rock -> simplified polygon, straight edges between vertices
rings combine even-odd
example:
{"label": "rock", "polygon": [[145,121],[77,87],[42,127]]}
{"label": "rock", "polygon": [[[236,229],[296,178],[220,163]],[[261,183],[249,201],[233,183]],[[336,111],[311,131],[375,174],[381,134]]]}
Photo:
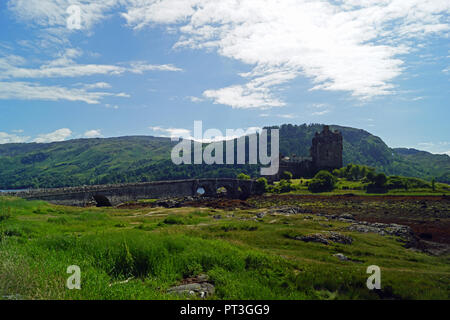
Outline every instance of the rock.
{"label": "rock", "polygon": [[217,220],[223,219],[222,218],[222,216],[220,215],[216,215],[212,217]]}
{"label": "rock", "polygon": [[343,219],[351,220],[355,220],[354,216],[351,214],[344,214],[340,215],[340,218]]}
{"label": "rock", "polygon": [[300,237],[296,237],[297,240],[300,240],[306,242],[313,242],[322,243],[327,245],[331,243],[330,242],[323,234],[313,234],[309,235]]}
{"label": "rock", "polygon": [[208,283],[191,283],[170,288],[167,292],[182,295],[187,295],[196,296],[201,298],[205,298],[213,296],[215,291],[215,287],[212,284]]}
{"label": "rock", "polygon": [[350,259],[348,258],[344,255],[341,253],[336,253],[338,254],[334,254],[333,256],[338,258],[339,260],[343,261],[347,261]]}
{"label": "rock", "polygon": [[260,212],[262,213],[259,213],[255,216],[259,219],[265,218],[263,217],[267,214],[264,212]]}
{"label": "rock", "polygon": [[409,226],[394,224],[372,223],[363,221],[359,221],[354,223],[347,228],[349,231],[353,231],[363,233],[376,233],[382,236],[395,236],[401,238],[401,240],[406,242],[405,247],[409,248],[417,245],[418,238],[414,234],[412,230]]}
{"label": "rock", "polygon": [[331,242],[345,244],[350,244],[354,241],[351,237],[343,235],[337,232],[329,231],[322,233],[318,233],[305,236],[299,236],[294,239],[299,240],[306,242],[313,242],[322,243],[327,245],[331,243]]}
{"label": "rock", "polygon": [[281,207],[270,210],[270,213],[273,214],[294,215],[299,214],[310,213],[308,210],[298,207],[283,206],[285,207]]}

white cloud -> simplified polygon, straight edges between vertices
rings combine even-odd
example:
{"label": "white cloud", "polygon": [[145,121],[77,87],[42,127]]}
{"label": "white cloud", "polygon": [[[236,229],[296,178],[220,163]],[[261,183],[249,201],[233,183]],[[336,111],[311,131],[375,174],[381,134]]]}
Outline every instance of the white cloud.
{"label": "white cloud", "polygon": [[119,106],[118,105],[114,105],[106,104],[105,107],[109,109],[111,109],[118,110],[119,108]]}
{"label": "white cloud", "polygon": [[81,65],[72,60],[82,55],[82,51],[75,49],[67,49],[55,59],[49,61],[36,68],[30,68],[24,67],[27,63],[26,59],[22,57],[14,55],[9,55],[0,57],[0,78],[5,81],[0,81],[0,99],[43,100],[56,101],[60,100],[79,101],[85,102],[89,104],[98,104],[102,98],[108,96],[114,96],[124,98],[130,98],[130,94],[124,93],[96,92],[89,90],[110,89],[111,85],[107,82],[85,83],[77,84],[78,88],[68,88],[57,86],[47,86],[37,83],[18,81],[13,81],[18,78],[21,79],[64,78],[83,77],[97,75],[120,75],[124,73],[129,73],[140,74],[150,71],[180,71],[182,70],[171,65],[153,65],[142,62],[132,62],[122,66],[110,65],[101,65],[89,64]]}
{"label": "white cloud", "polygon": [[199,103],[205,101],[201,98],[193,96],[189,96],[189,97],[186,98],[188,99],[192,102],[195,103]]}
{"label": "white cloud", "polygon": [[[249,108],[283,106],[283,102],[272,96],[272,91],[282,84],[295,78],[300,74],[311,79],[313,83],[312,90],[345,91],[362,100],[395,92],[394,79],[403,72],[403,62],[398,56],[411,50],[408,39],[420,39],[431,34],[442,35],[450,29],[446,15],[450,9],[450,2],[443,0],[387,0],[381,1],[355,0],[345,0],[338,2],[315,1],[273,0],[246,1],[224,0],[219,2],[212,0],[181,0],[145,1],[135,0],[129,2],[128,11],[124,16],[130,26],[138,29],[148,25],[163,23],[168,24],[181,23],[179,30],[181,36],[175,47],[188,47],[198,49],[216,50],[221,55],[255,66],[254,70],[245,76],[253,79],[246,85],[236,85],[221,89],[205,91],[205,96],[217,103],[229,105],[235,108]],[[259,86],[253,86],[252,81],[259,82]]]}
{"label": "white cloud", "polygon": [[102,134],[100,129],[95,129],[97,130],[90,130],[85,132],[83,136],[86,138],[97,138],[102,137]]}
{"label": "white cloud", "polygon": [[429,147],[433,147],[435,144],[432,142],[422,142],[417,144],[420,145],[418,146],[429,148]]}
{"label": "white cloud", "polygon": [[159,65],[154,65],[146,63],[147,62],[133,62],[131,63],[129,69],[128,67],[129,72],[135,73],[137,74],[141,74],[147,71],[162,71],[179,72],[184,71],[180,68],[176,67],[175,66],[171,64]]}
{"label": "white cloud", "polygon": [[203,93],[205,97],[213,100],[215,104],[222,104],[231,106],[233,108],[242,108],[246,109],[251,108],[260,108],[281,107],[285,105],[285,103],[273,97],[268,88],[257,88],[247,85],[243,86],[237,85],[217,90],[208,90]]}
{"label": "white cloud", "polygon": [[72,131],[70,129],[64,128],[63,128],[47,134],[42,134],[38,135],[38,137],[33,140],[33,142],[38,143],[46,143],[63,141],[67,139],[72,135]]}
{"label": "white cloud", "polygon": [[0,132],[0,144],[15,143],[22,143],[27,142],[30,138],[31,137],[26,137],[20,136],[13,134],[9,134],[4,132]]}
{"label": "white cloud", "polygon": [[75,89],[56,86],[46,86],[34,83],[26,82],[0,82],[0,99],[7,100],[15,99],[22,100],[34,100],[57,101],[63,100],[72,101],[80,101],[89,104],[96,104],[100,103],[100,100],[107,96],[128,97],[130,96],[122,93],[118,94],[103,92],[91,92],[84,89]]}
{"label": "white cloud", "polygon": [[331,112],[330,110],[322,110],[324,111],[313,112],[312,115],[315,116],[321,116],[327,114]]}
{"label": "white cloud", "polygon": [[[430,36],[447,36],[450,29],[448,18],[450,4],[449,0],[343,0],[339,1],[279,0],[111,0],[94,1],[77,1],[82,9],[83,30],[87,30],[113,12],[124,11],[122,15],[129,27],[138,29],[163,23],[171,33],[177,32],[181,35],[174,48],[186,47],[196,49],[215,50],[222,56],[240,61],[253,67],[252,71],[241,75],[248,83],[216,89],[206,90],[204,96],[219,104],[224,104],[236,108],[259,108],[278,107],[286,104],[276,94],[279,87],[301,75],[312,80],[311,90],[344,91],[361,100],[396,93],[395,79],[406,70],[404,55],[416,49],[411,46],[421,46],[421,41]],[[46,41],[63,41],[60,33],[67,33],[65,9],[74,1],[68,0],[9,0],[8,7],[19,20],[43,27],[48,35]],[[30,73],[37,77],[43,75],[47,77],[57,74],[109,74],[118,72],[119,66],[85,65],[76,66],[69,70],[59,67],[49,67],[44,70],[14,70],[23,76]],[[140,72],[144,70],[154,70],[153,65],[136,67],[128,66],[124,72]],[[167,65],[156,68],[177,71],[175,66]]]}
{"label": "white cloud", "polygon": [[297,117],[296,115],[292,114],[275,114],[263,113],[258,116],[260,117],[266,117],[264,118],[271,117],[275,117],[285,119],[293,119]]}
{"label": "white cloud", "polygon": [[83,87],[87,89],[107,89],[111,88],[111,85],[109,83],[103,82],[96,82],[98,83],[87,84],[83,84]]}
{"label": "white cloud", "polygon": [[[122,65],[80,64],[79,64],[72,59],[80,56],[82,52],[75,49],[67,49],[55,59],[48,61],[37,68],[28,68],[24,67],[27,61],[22,57],[14,55],[5,56],[0,58],[0,79],[28,79],[51,78],[69,78],[90,76],[99,75],[120,75],[125,73],[142,74],[149,71],[157,71],[178,72],[183,70],[172,65],[155,65],[144,62],[133,62]],[[96,85],[102,85],[104,89],[109,84],[101,82]]]}
{"label": "white cloud", "polygon": [[[202,139],[194,137],[191,130],[186,129],[182,128],[166,128],[159,126],[153,126],[148,128],[155,132],[159,132],[161,137],[168,137],[176,140],[180,138],[192,140],[199,141],[203,143],[209,143],[217,141],[222,141],[236,139],[244,135],[250,135],[260,131],[263,129],[260,127],[250,127],[245,130],[242,130],[242,134],[237,134],[227,135],[227,133],[213,136],[212,138],[202,138]],[[221,132],[219,129],[217,132]],[[232,130],[235,132],[238,130]],[[202,133],[203,135],[206,131]]]}
{"label": "white cloud", "polygon": [[107,13],[111,11],[115,6],[125,1],[119,0],[81,0],[77,1],[71,0],[10,0],[8,3],[9,10],[13,12],[19,20],[26,22],[31,22],[43,28],[56,32],[55,30],[66,29],[65,31],[69,33],[70,29],[66,28],[68,15],[66,11],[69,6],[75,4],[81,7],[81,26],[83,30],[89,30],[95,24],[104,19]]}
{"label": "white cloud", "polygon": [[191,130],[186,129],[182,128],[165,128],[158,126],[153,126],[148,128],[155,132],[160,132],[162,137],[178,138],[191,139]]}

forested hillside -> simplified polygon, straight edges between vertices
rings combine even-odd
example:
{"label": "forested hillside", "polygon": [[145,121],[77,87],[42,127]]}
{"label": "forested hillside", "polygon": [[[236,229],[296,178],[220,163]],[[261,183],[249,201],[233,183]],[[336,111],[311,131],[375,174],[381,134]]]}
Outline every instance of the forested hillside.
{"label": "forested hillside", "polygon": [[[0,189],[9,189],[74,186],[81,185],[180,179],[208,177],[234,177],[242,171],[256,177],[259,172],[258,166],[187,165],[177,166],[171,163],[170,154],[174,143],[169,139],[143,136],[101,139],[84,139],[44,144],[10,144],[0,145]],[[419,177],[430,180],[434,177],[439,181],[450,183],[450,157],[446,155],[435,155],[422,151],[403,149],[391,149],[380,139],[363,130],[337,126],[331,126],[331,130],[338,130],[342,132],[344,140],[344,164],[352,163],[372,166],[385,173]],[[291,125],[280,126],[280,152],[285,155],[308,156],[312,138],[316,132],[322,130],[321,124],[295,126]]]}

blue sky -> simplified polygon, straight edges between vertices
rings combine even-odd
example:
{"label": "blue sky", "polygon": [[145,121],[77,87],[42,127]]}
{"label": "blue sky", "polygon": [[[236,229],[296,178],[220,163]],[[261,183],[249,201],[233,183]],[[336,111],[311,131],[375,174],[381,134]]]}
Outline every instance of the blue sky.
{"label": "blue sky", "polygon": [[[51,142],[83,137],[107,137],[129,135],[154,135],[189,134],[195,120],[202,120],[204,128],[230,129],[251,128],[287,123],[328,123],[361,128],[379,136],[391,147],[409,147],[450,155],[449,109],[450,105],[450,2],[438,0],[421,1],[417,0],[343,0],[339,1],[267,0],[223,0],[219,2],[210,0],[9,0],[0,2],[0,143],[19,142]],[[68,29],[67,20],[75,17],[66,11],[72,4],[80,9],[80,28]]]}

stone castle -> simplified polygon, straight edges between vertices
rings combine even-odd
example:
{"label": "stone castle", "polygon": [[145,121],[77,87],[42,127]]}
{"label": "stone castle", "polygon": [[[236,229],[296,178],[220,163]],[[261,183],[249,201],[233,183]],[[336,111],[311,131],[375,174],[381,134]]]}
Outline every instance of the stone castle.
{"label": "stone castle", "polygon": [[324,126],[323,131],[320,133],[316,132],[315,136],[312,140],[312,146],[310,149],[310,157],[299,157],[295,156],[289,157],[280,156],[280,166],[279,173],[274,178],[275,180],[279,180],[282,173],[288,171],[292,173],[294,179],[304,178],[308,178],[312,177],[321,170],[327,170],[331,171],[343,167],[343,139],[342,134],[338,131],[331,131],[329,126]]}

